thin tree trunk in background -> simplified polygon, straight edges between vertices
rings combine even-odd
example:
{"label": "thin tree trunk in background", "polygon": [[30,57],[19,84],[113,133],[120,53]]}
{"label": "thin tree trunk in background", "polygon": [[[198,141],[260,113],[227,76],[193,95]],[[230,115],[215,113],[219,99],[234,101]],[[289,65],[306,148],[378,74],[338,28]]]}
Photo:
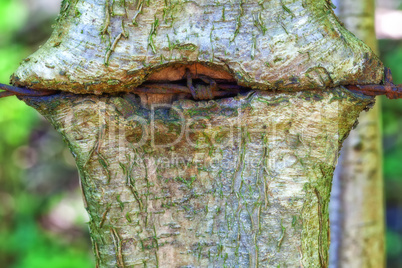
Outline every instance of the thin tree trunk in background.
{"label": "thin tree trunk in background", "polygon": [[[380,124],[380,99],[377,98],[377,103],[369,112],[360,114],[359,124],[350,134],[344,143],[338,165],[335,172],[331,201],[331,238],[330,261],[330,267],[355,268],[373,267],[378,268],[385,267],[383,182],[382,171],[382,150]],[[374,26],[374,17],[375,5],[374,0],[339,0],[337,4],[338,8],[338,16],[345,26],[349,30],[371,47],[376,53],[378,52]]]}

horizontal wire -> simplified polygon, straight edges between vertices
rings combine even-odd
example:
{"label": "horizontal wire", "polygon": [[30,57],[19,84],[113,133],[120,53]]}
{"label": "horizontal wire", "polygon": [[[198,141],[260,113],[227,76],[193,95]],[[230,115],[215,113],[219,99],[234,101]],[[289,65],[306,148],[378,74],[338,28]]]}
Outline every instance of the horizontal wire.
{"label": "horizontal wire", "polygon": [[[192,95],[194,99],[211,99],[215,97],[227,96],[237,94],[243,90],[248,89],[237,85],[221,83],[217,84],[214,80],[207,78],[211,81],[210,85],[201,86],[203,85],[194,86],[192,83],[192,79],[191,74],[187,73],[187,87],[179,84],[157,83],[145,83],[138,87],[134,88],[129,92],[140,94],[180,94],[184,93]],[[384,80],[383,85],[376,84],[368,85],[346,85],[345,88],[352,91],[357,91],[370,96],[385,95],[389,98],[392,99],[402,98],[402,85],[394,85],[392,81],[392,75],[389,68],[384,68]],[[16,95],[21,96],[46,96],[56,94],[60,92],[56,90],[38,90],[26,88],[22,88],[4,84],[0,84],[0,89],[5,91],[0,92],[0,98]]]}

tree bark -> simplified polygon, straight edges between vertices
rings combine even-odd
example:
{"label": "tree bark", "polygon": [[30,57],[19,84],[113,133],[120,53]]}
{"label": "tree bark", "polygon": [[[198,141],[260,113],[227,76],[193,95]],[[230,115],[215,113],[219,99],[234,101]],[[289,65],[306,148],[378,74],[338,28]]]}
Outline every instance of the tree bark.
{"label": "tree bark", "polygon": [[331,180],[340,145],[355,122],[358,114],[373,100],[338,88],[319,92],[287,93],[273,93],[255,92],[234,98],[205,102],[182,100],[173,104],[169,110],[154,108],[155,114],[141,107],[139,98],[131,94],[118,97],[79,96],[62,94],[54,97],[24,99],[27,103],[42,113],[63,136],[75,157],[80,174],[86,208],[90,216],[90,227],[97,267],[267,267],[328,267],[329,230],[328,209]]}
{"label": "tree bark", "polygon": [[[380,103],[378,98],[376,105],[367,113],[360,114],[359,124],[345,141],[336,173],[334,185],[339,185],[338,195],[331,202],[337,204],[332,218],[334,222],[331,226],[336,230],[336,235],[332,236],[334,241],[332,250],[331,267],[385,267],[384,201],[383,190],[381,133],[380,128]],[[367,1],[343,0],[339,2],[339,17],[347,29],[354,33],[375,51],[377,51],[377,40],[375,36],[374,19],[375,4],[374,0]]]}
{"label": "tree bark", "polygon": [[23,61],[12,77],[12,84],[37,89],[56,89],[80,94],[128,92],[145,81],[165,81],[180,80],[185,73],[185,68],[189,68],[192,72],[220,79],[234,80],[240,85],[260,90],[306,90],[352,84],[380,83],[383,76],[382,63],[367,46],[342,27],[333,13],[330,0],[298,0],[252,1],[238,0],[214,1],[156,0],[152,1],[138,0],[90,0],[86,1],[64,0],[54,32],[49,40],[36,52]]}
{"label": "tree bark", "polygon": [[[45,116],[64,137],[76,160],[81,177],[84,199],[91,219],[90,230],[98,267],[248,267],[327,267],[329,239],[328,203],[332,175],[340,145],[354,124],[359,113],[372,103],[373,99],[346,90],[340,85],[379,83],[383,76],[383,65],[369,48],[342,27],[333,14],[330,1],[319,0],[243,1],[123,1],[65,0],[52,38],[42,48],[24,61],[12,78],[13,84],[38,89],[57,89],[64,92],[53,97],[22,98]],[[195,102],[190,96],[131,92],[145,83],[181,83],[187,69],[199,77],[205,76],[248,88],[246,92],[231,98]]]}

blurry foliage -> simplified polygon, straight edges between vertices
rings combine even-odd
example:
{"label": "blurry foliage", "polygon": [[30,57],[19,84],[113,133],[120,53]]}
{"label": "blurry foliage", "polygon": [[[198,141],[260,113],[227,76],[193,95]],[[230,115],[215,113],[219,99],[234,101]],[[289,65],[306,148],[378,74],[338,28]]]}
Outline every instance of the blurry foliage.
{"label": "blurry foliage", "polygon": [[[387,267],[401,267],[402,265],[402,170],[402,99],[394,100],[389,100],[384,98],[382,104],[383,137],[384,153],[384,172],[385,186],[387,231],[386,235],[387,259]],[[385,66],[391,68],[394,80],[394,84],[402,84],[402,42],[399,40],[379,40],[380,54]]]}
{"label": "blurry foliage", "polygon": [[[384,160],[384,171],[385,179],[389,182],[398,183],[402,184],[402,170],[401,166],[402,152],[402,99],[394,100],[383,99],[383,114],[382,118],[383,122],[383,131],[384,151],[385,155]],[[380,47],[382,60],[387,67],[391,68],[395,85],[396,84],[402,84],[402,41],[380,40]],[[390,201],[402,204],[402,197],[400,194],[395,196],[390,196]]]}
{"label": "blurry foliage", "polygon": [[[37,112],[15,97],[0,99],[0,265],[3,268],[74,268],[93,267],[94,263],[89,243],[88,229],[85,223],[86,218],[78,185],[78,177],[75,165],[71,155],[63,144],[60,136],[53,129]],[[36,49],[38,44],[46,39],[51,31],[49,19],[34,19],[36,14],[31,14],[27,4],[23,1],[11,0],[0,0],[0,83],[8,84],[10,76],[22,60]]]}
{"label": "blurry foliage", "polygon": [[0,30],[1,38],[0,45],[4,46],[4,43],[8,43],[11,38],[12,38],[14,33],[21,28],[26,22],[28,18],[28,12],[27,8],[22,1],[8,0],[2,0],[0,3]]}

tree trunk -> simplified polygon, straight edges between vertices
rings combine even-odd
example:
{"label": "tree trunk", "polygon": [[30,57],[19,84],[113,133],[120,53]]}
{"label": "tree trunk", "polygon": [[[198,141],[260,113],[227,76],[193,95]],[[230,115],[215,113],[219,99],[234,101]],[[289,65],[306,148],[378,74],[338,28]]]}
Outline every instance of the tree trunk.
{"label": "tree trunk", "polygon": [[[334,186],[338,185],[339,189],[331,202],[331,206],[337,206],[332,215],[331,226],[336,231],[332,237],[333,243],[331,263],[331,267],[385,267],[384,224],[384,205],[382,167],[382,152],[380,124],[380,104],[378,98],[376,105],[367,113],[363,113],[359,118],[359,125],[350,133],[349,137],[345,140],[340,159],[334,179]],[[358,36],[375,51],[377,51],[377,40],[375,36],[374,21],[375,1],[340,0],[339,5],[339,19],[344,22],[346,28]]]}
{"label": "tree trunk", "polygon": [[[84,199],[91,219],[90,230],[98,267],[261,267],[327,267],[329,239],[328,203],[332,175],[340,145],[354,124],[359,113],[372,103],[373,99],[347,90],[340,85],[379,83],[383,76],[383,65],[369,48],[342,27],[333,14],[330,1],[319,0],[265,1],[123,1],[65,0],[52,38],[38,51],[24,61],[12,78],[13,84],[40,89],[57,89],[65,92],[49,97],[33,98],[23,97],[25,101],[43,114],[65,138],[75,158],[80,172]],[[182,89],[186,72],[205,80],[206,76],[241,89],[239,95],[231,98],[198,101],[207,85],[200,85],[190,93],[170,94],[172,89]],[[150,94],[149,84],[159,85],[166,94]]]}
{"label": "tree trunk", "polygon": [[354,95],[338,88],[329,91],[279,94],[256,92],[234,98],[199,103],[187,100],[177,102],[167,111],[165,104],[153,113],[141,107],[140,100],[131,94],[115,97],[61,95],[43,99],[33,98],[24,100],[43,114],[63,136],[75,157],[80,173],[86,207],[90,216],[90,230],[98,267],[143,267],[284,267],[328,267],[329,229],[328,206],[332,175],[340,144],[355,122],[358,115],[373,99]]}

